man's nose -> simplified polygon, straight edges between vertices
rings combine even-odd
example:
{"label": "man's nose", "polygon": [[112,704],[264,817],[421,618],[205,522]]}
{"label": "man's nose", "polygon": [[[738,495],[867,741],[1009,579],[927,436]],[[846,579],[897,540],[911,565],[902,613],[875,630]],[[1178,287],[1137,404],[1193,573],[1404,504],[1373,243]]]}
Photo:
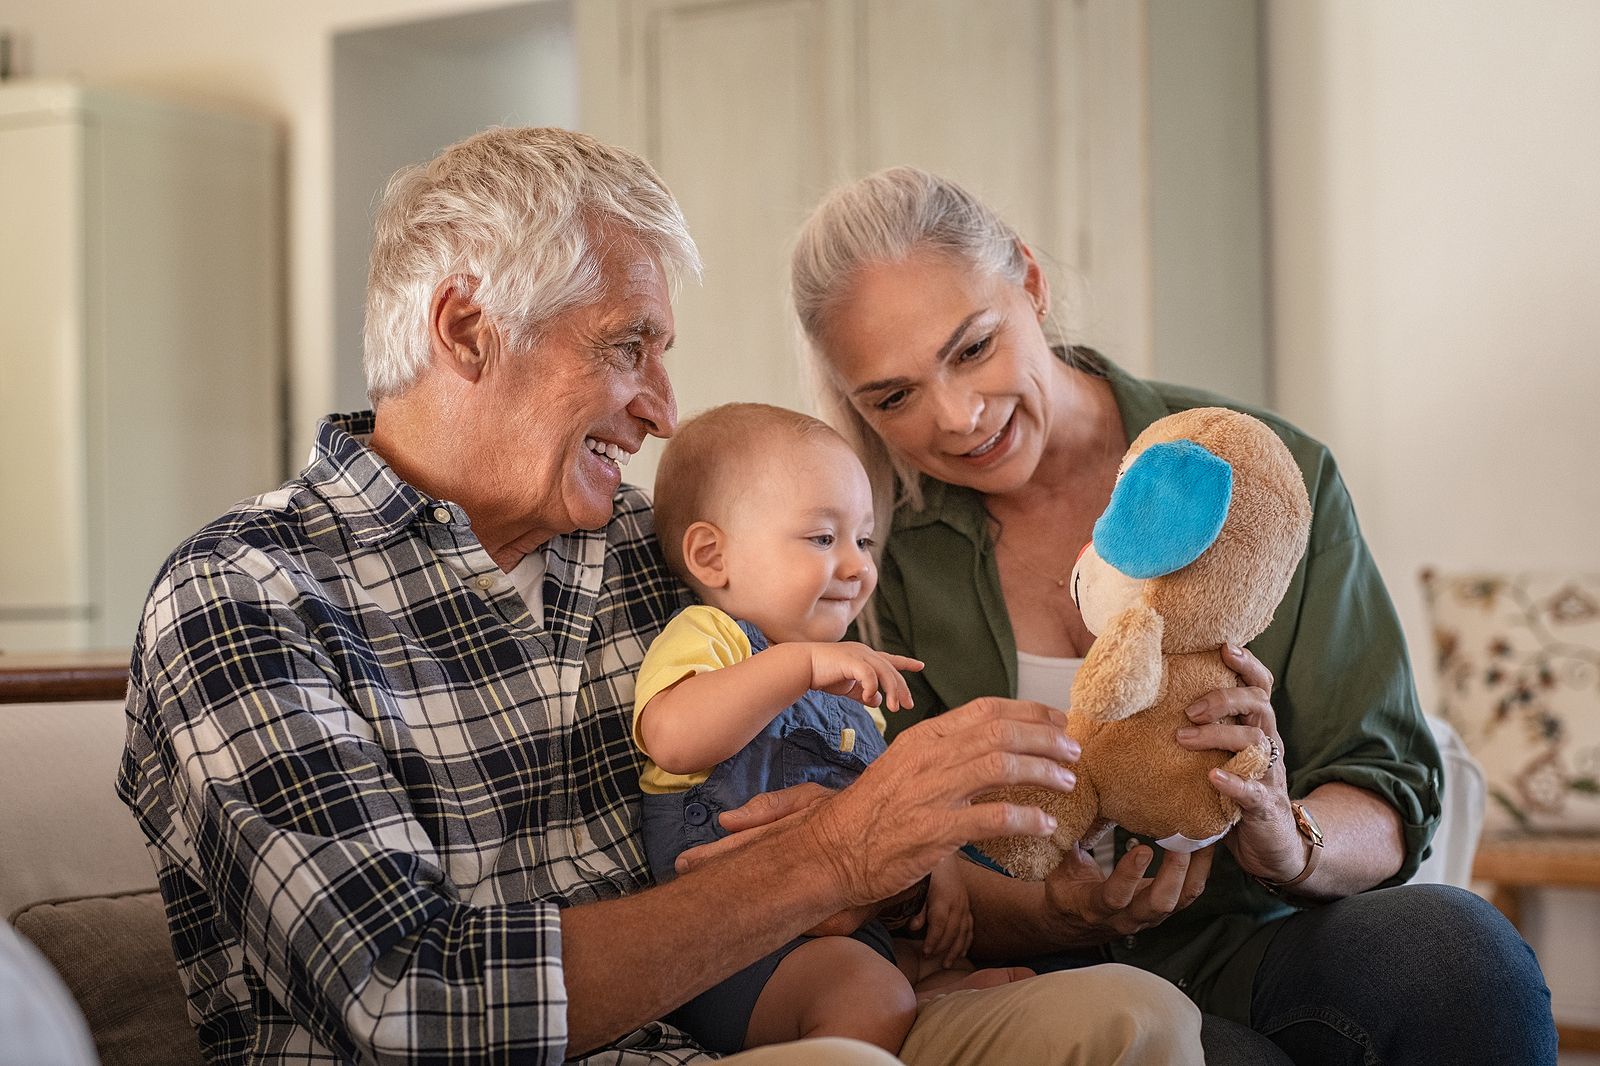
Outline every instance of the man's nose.
{"label": "man's nose", "polygon": [[646,360],[644,375],[639,390],[629,408],[630,413],[644,422],[650,434],[660,437],[669,437],[675,431],[678,420],[675,396],[663,362],[658,358]]}

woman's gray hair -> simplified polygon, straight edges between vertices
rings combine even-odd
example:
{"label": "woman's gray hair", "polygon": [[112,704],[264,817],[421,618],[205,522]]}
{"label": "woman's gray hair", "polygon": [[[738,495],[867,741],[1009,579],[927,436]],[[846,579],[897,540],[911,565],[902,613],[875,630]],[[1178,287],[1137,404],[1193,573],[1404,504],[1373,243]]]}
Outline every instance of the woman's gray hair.
{"label": "woman's gray hair", "polygon": [[372,401],[405,391],[417,378],[429,360],[429,306],[437,285],[452,278],[459,293],[468,291],[514,350],[527,347],[551,318],[599,297],[602,242],[616,238],[636,240],[657,258],[674,290],[683,277],[699,277],[700,258],[678,205],[654,170],[640,157],[580,133],[551,128],[495,128],[454,144],[428,163],[405,167],[390,180],[377,210],[366,301],[364,367]]}
{"label": "woman's gray hair", "polygon": [[918,510],[923,506],[920,473],[890,452],[852,403],[823,350],[831,314],[847,299],[860,269],[873,264],[897,263],[922,250],[946,256],[964,266],[1020,285],[1028,266],[1018,234],[990,208],[953,181],[911,166],[896,166],[870,175],[830,192],[802,226],[791,261],[791,294],[804,338],[807,368],[823,415],[857,451],[871,479],[881,540],[886,539],[894,507],[905,503]]}

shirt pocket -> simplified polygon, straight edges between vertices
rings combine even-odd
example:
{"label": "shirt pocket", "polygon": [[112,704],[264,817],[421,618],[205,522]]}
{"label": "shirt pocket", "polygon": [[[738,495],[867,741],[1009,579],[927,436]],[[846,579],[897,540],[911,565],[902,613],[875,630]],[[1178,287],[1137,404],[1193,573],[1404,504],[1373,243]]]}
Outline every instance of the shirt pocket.
{"label": "shirt pocket", "polygon": [[813,781],[833,789],[843,789],[861,775],[869,762],[881,749],[881,742],[874,729],[868,737],[855,730],[855,747],[849,751],[840,751],[841,731],[825,733],[813,725],[801,725],[790,730],[784,735],[781,756],[783,786],[788,787]]}

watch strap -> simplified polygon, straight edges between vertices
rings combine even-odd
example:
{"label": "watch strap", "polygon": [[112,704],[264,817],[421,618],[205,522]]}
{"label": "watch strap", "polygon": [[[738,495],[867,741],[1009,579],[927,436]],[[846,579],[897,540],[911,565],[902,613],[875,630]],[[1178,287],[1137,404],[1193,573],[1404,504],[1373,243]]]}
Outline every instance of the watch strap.
{"label": "watch strap", "polygon": [[1256,877],[1258,882],[1272,891],[1278,892],[1295,887],[1310,877],[1316,868],[1323,848],[1322,834],[1298,801],[1291,801],[1291,808],[1297,830],[1311,845],[1305,866],[1295,877],[1285,881],[1272,881],[1266,878]]}

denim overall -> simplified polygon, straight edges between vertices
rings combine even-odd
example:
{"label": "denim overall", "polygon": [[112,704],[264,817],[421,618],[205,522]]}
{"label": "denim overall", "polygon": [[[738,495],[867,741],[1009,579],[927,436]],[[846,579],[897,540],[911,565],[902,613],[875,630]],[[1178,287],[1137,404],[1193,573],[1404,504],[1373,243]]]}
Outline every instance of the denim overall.
{"label": "denim overall", "polygon": [[[885,748],[884,741],[866,708],[856,701],[810,689],[802,697],[775,718],[738,753],[718,764],[703,782],[683,792],[643,796],[643,838],[652,875],[658,884],[674,877],[674,860],[683,850],[727,836],[719,821],[720,814],[743,805],[757,794],[812,781],[837,789],[850,784]],[[753,625],[740,619],[737,624],[750,641],[753,655],[770,646],[762,633]],[[845,729],[853,731],[853,748],[840,751]]]}
{"label": "denim overall", "polygon": [[[681,793],[643,796],[643,837],[651,872],[658,884],[674,878],[674,861],[681,851],[728,835],[719,822],[719,814],[742,805],[757,794],[811,781],[839,789],[851,783],[886,746],[869,713],[857,702],[811,689],[772,721],[740,751],[711,770],[707,780]],[[785,956],[810,938],[799,937],[743,969],[674,1011],[666,1020],[686,1031],[709,1050],[730,1054],[743,1048],[748,1022],[761,991]],[[881,921],[872,920],[851,935],[891,962],[895,961],[889,934]],[[757,654],[770,645],[753,624],[737,621]],[[853,743],[843,739],[845,730],[853,731]],[[841,742],[852,750],[840,751]]]}

